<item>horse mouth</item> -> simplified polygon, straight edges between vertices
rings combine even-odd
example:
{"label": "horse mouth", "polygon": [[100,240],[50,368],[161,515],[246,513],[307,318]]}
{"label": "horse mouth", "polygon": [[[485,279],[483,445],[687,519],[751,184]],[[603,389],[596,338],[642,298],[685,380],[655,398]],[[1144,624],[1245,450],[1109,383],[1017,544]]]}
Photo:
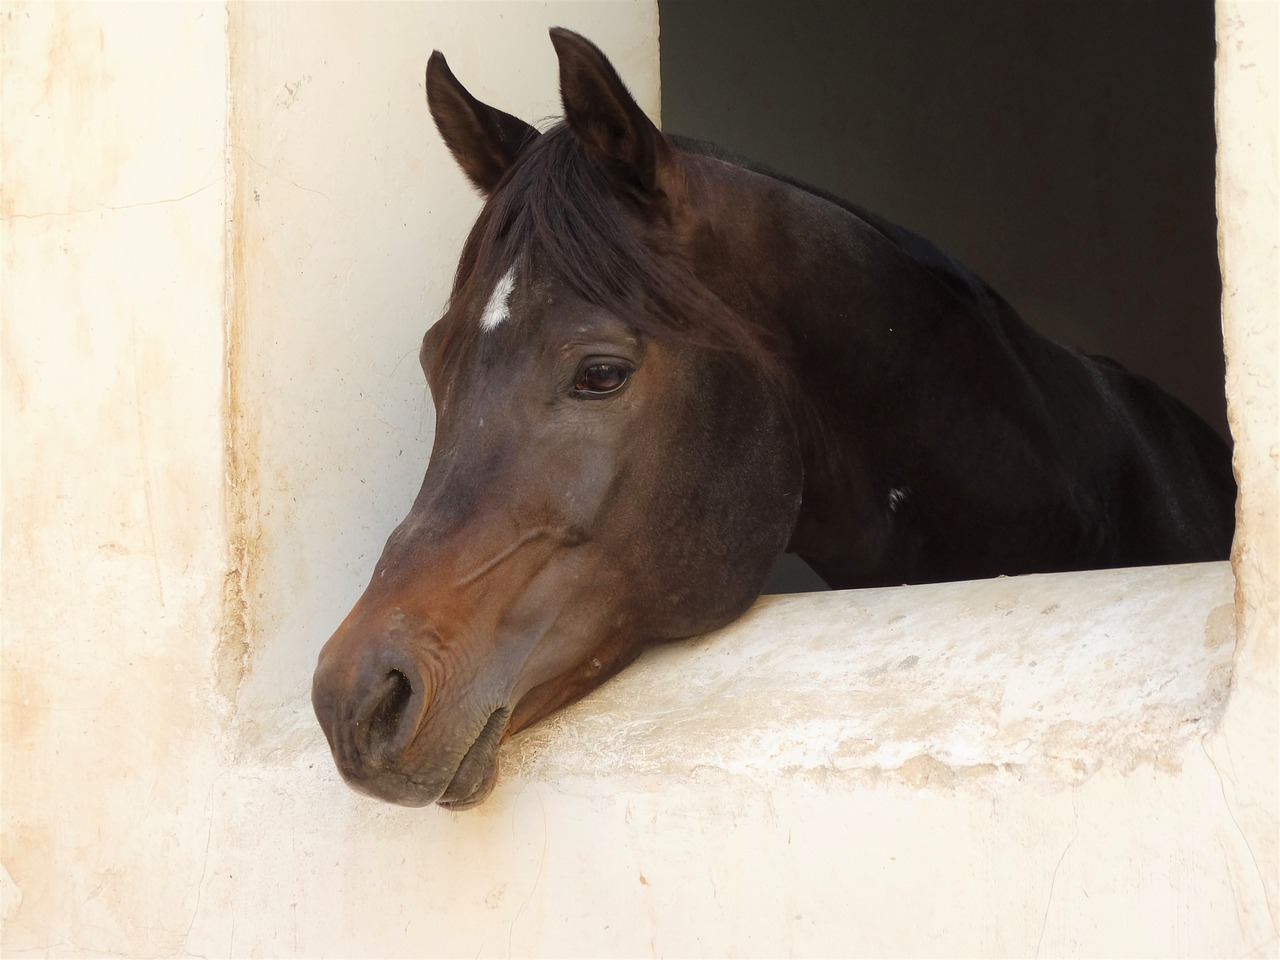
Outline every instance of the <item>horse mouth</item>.
{"label": "horse mouth", "polygon": [[510,707],[503,707],[494,711],[473,743],[461,760],[452,778],[437,802],[441,806],[453,811],[471,808],[484,801],[492,791],[497,779],[499,768],[498,751],[511,711]]}

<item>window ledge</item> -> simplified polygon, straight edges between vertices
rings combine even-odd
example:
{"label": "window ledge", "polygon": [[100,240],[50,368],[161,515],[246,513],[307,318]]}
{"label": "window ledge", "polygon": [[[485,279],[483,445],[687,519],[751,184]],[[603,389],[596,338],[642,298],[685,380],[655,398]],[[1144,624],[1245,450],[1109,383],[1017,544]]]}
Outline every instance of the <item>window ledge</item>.
{"label": "window ledge", "polygon": [[1216,563],[1017,577],[982,581],[762,598],[742,619],[712,635],[651,650],[620,676],[575,705],[513,739],[504,750],[504,775],[523,780],[597,779],[616,786],[618,777],[794,776],[895,777],[915,786],[950,785],[961,779],[999,773],[1049,786],[1077,783],[1104,765],[1125,773],[1142,763],[1176,767],[1184,744],[1213,728],[1227,697],[1234,639],[1233,578],[1229,563]]}

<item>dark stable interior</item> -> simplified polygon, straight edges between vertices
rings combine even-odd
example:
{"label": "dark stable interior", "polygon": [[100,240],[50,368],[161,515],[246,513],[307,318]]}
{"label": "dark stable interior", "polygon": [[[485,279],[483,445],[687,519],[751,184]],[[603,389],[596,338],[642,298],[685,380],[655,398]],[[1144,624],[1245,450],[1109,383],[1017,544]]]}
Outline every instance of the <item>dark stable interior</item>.
{"label": "dark stable interior", "polygon": [[[847,198],[928,238],[990,282],[1035,328],[1064,344],[1111,357],[1162,385],[1227,436],[1215,204],[1214,25],[1211,1],[1090,0],[1068,3],[926,0],[813,0],[799,5],[768,0],[660,0],[663,129],[711,141]],[[825,588],[798,558],[787,556],[765,592],[782,593]]]}

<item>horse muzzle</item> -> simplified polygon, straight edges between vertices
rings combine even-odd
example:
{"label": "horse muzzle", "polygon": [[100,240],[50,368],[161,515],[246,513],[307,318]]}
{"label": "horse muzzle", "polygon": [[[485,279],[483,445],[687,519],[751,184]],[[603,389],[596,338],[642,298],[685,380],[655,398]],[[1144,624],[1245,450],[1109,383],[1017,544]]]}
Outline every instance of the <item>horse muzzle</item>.
{"label": "horse muzzle", "polygon": [[424,806],[436,802],[455,810],[477,805],[490,793],[498,775],[498,752],[511,712],[505,703],[479,715],[446,702],[431,669],[411,651],[413,646],[394,633],[361,643],[352,643],[340,629],[321,652],[313,679],[312,704],[342,777],[354,788],[376,798],[407,806]]}

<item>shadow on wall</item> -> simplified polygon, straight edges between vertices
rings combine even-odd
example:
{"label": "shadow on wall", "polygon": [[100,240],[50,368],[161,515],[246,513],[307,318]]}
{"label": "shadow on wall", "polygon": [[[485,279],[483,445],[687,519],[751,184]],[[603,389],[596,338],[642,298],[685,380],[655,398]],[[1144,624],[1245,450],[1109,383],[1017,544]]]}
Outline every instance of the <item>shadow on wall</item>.
{"label": "shadow on wall", "polygon": [[[1160,383],[1227,437],[1215,207],[1214,26],[1212,0],[1162,5],[1157,17],[1148,2],[1091,0],[1070,4],[1030,4],[1016,0],[956,5],[943,0],[783,3],[770,0],[660,0],[664,129],[708,139],[856,201],[938,243],[1000,291],[1031,324],[1061,343],[1109,356]],[[765,592],[824,589],[799,558],[786,557]]]}

